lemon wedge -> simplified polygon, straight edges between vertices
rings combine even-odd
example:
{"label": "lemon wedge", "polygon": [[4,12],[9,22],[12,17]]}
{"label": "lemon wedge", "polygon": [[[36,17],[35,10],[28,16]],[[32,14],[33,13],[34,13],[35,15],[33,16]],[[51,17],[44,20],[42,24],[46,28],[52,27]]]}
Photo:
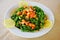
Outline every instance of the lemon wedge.
{"label": "lemon wedge", "polygon": [[49,27],[53,24],[52,23],[50,20],[46,20],[44,26],[44,28],[51,28]]}
{"label": "lemon wedge", "polygon": [[26,6],[28,6],[28,2],[24,1],[20,1],[19,3],[19,7]]}
{"label": "lemon wedge", "polygon": [[4,26],[7,28],[11,28],[15,26],[15,22],[11,19],[9,18],[10,19],[5,19],[4,22]]}

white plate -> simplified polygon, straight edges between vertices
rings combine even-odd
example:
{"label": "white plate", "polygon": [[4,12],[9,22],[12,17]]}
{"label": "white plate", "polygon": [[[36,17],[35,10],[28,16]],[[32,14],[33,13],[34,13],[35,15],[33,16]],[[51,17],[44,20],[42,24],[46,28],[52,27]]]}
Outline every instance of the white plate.
{"label": "white plate", "polygon": [[[36,6],[40,7],[45,13],[46,14],[48,15],[49,20],[53,21],[52,22],[52,24],[50,28],[42,29],[40,31],[32,33],[30,32],[21,32],[18,28],[14,27],[15,28],[9,28],[8,30],[12,33],[18,36],[26,38],[33,38],[37,37],[42,36],[47,33],[52,29],[54,22],[54,18],[53,13],[49,8],[44,5],[40,3],[34,2],[29,2],[28,1],[29,5]],[[16,5],[11,6],[7,11],[4,16],[4,19],[6,19],[10,18],[10,14],[13,9],[19,6],[17,5],[19,4],[14,4]]]}

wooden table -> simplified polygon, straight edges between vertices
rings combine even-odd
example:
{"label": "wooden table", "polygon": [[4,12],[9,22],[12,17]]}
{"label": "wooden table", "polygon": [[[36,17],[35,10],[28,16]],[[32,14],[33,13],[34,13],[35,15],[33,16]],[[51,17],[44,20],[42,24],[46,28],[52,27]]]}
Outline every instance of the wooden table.
{"label": "wooden table", "polygon": [[3,19],[5,11],[10,7],[8,6],[12,6],[11,5],[19,2],[21,0],[0,0],[0,40],[60,40],[60,0],[26,0],[29,1],[35,1],[43,4],[50,8],[53,12],[55,17],[55,22],[54,26],[50,32],[43,36],[42,37],[34,38],[29,39],[16,36],[8,31],[3,25]]}

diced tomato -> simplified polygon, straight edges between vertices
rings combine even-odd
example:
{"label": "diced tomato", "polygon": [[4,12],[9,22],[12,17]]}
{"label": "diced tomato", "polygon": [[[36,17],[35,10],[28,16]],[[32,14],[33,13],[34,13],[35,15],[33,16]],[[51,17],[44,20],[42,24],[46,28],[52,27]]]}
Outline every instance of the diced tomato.
{"label": "diced tomato", "polygon": [[29,23],[30,28],[31,27],[31,23]]}
{"label": "diced tomato", "polygon": [[35,25],[26,21],[23,19],[21,23],[20,21],[20,24],[24,24],[31,27],[33,30],[35,27]]}
{"label": "diced tomato", "polygon": [[30,12],[30,18],[34,18],[35,16],[35,12]]}
{"label": "diced tomato", "polygon": [[35,27],[32,27],[33,30]]}
{"label": "diced tomato", "polygon": [[31,23],[29,23],[29,25],[33,30],[35,27],[35,25]]}
{"label": "diced tomato", "polygon": [[29,23],[29,22],[25,22],[25,23],[28,27]]}

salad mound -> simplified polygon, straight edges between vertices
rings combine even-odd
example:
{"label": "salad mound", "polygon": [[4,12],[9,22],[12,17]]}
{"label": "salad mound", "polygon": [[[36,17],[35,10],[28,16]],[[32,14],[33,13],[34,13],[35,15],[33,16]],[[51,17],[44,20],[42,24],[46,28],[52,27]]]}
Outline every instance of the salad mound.
{"label": "salad mound", "polygon": [[14,12],[15,13],[11,15],[11,19],[14,20],[15,24],[15,27],[19,28],[21,31],[28,32],[39,31],[39,29],[43,28],[45,23],[46,20],[47,22],[48,18],[46,15],[45,13],[44,15],[44,11],[40,8],[36,6],[23,6],[19,8]]}

